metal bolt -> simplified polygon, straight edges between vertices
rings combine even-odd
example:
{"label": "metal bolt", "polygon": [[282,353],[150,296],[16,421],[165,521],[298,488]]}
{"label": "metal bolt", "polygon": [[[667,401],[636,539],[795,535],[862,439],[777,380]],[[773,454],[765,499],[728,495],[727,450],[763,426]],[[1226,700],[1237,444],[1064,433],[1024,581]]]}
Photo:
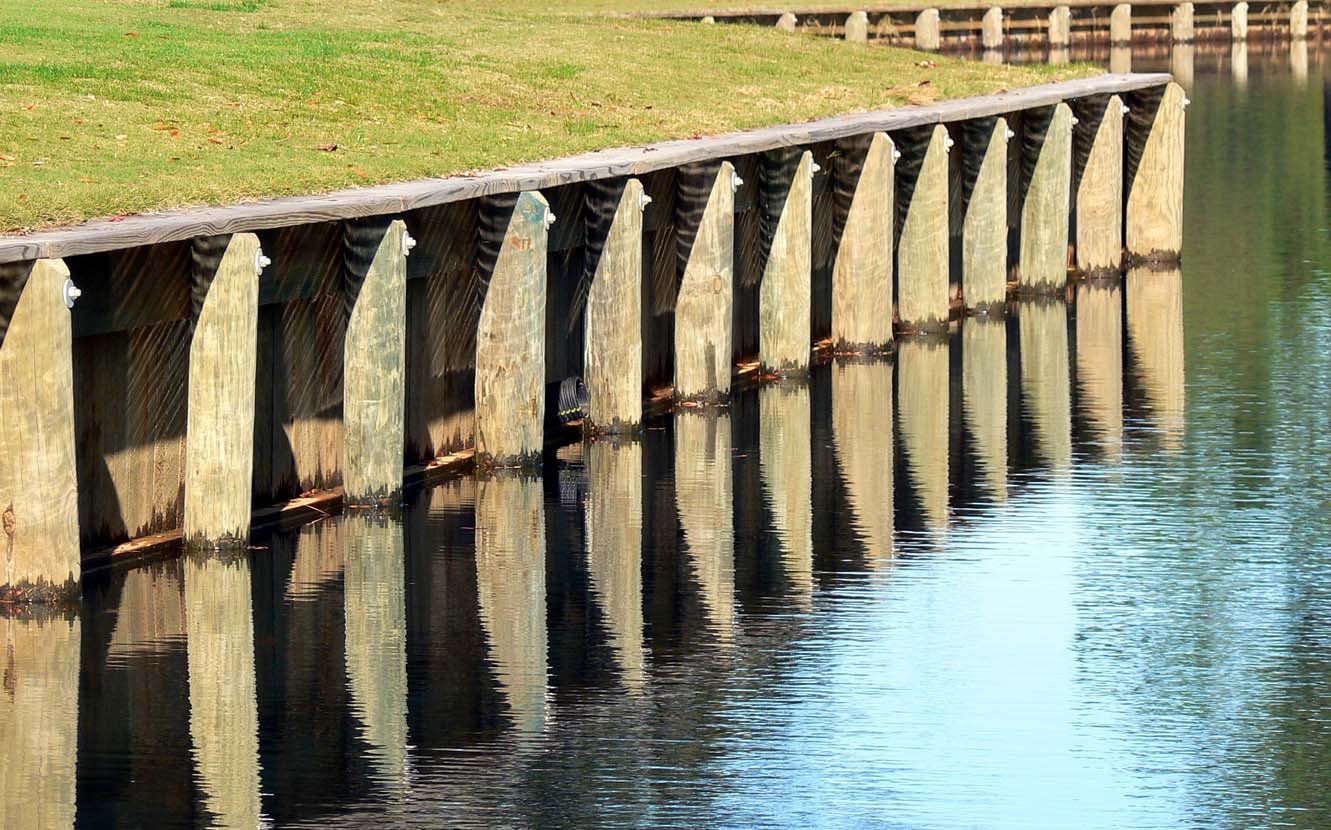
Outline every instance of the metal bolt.
{"label": "metal bolt", "polygon": [[544,227],[548,230],[557,220],[557,216],[547,209],[543,221]]}
{"label": "metal bolt", "polygon": [[652,197],[644,193],[640,194],[640,210],[645,210],[653,201]]}
{"label": "metal bolt", "polygon": [[1188,97],[1184,97],[1182,101],[1182,107],[1185,109],[1190,105],[1191,101]]}
{"label": "metal bolt", "polygon": [[817,173],[821,171],[822,167],[815,162],[811,162],[811,173]]}
{"label": "metal bolt", "polygon": [[894,163],[902,158],[902,152],[894,147],[892,155],[892,159]]}
{"label": "metal bolt", "polygon": [[1080,121],[1076,116],[1072,116],[1071,119],[1071,125],[1074,126],[1079,125]]}
{"label": "metal bolt", "polygon": [[82,291],[75,285],[71,279],[67,279],[64,284],[63,289],[63,296],[64,302],[67,308],[72,309],[75,303],[82,295]]}
{"label": "metal bolt", "polygon": [[1005,139],[1009,141],[1015,137],[1015,133],[1012,129],[1008,128],[1005,131]]}
{"label": "metal bolt", "polygon": [[732,181],[732,192],[737,192],[739,188],[743,186],[744,182],[742,178],[738,174],[734,174]]}
{"label": "metal bolt", "polygon": [[417,244],[416,240],[408,233],[404,231],[402,239],[403,252],[404,256],[409,255],[411,251]]}
{"label": "metal bolt", "polygon": [[1124,104],[1122,106],[1122,114],[1126,115],[1130,112],[1130,108],[1128,105]]}
{"label": "metal bolt", "polygon": [[952,149],[955,145],[954,141],[949,135],[945,140],[945,146],[948,150]]}
{"label": "metal bolt", "polygon": [[271,259],[263,254],[262,249],[256,251],[255,260],[255,266],[256,276],[261,275],[264,270],[265,269],[272,264]]}

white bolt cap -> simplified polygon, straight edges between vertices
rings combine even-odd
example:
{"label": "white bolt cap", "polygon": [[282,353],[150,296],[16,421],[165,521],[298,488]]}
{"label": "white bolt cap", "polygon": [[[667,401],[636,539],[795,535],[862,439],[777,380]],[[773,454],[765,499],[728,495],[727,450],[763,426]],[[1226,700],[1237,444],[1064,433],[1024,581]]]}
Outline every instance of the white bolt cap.
{"label": "white bolt cap", "polygon": [[265,269],[272,264],[271,259],[263,254],[261,249],[256,251],[255,260],[255,267],[256,275],[261,275],[264,270]]}
{"label": "white bolt cap", "polygon": [[1005,139],[1010,140],[1015,137],[1015,133],[1012,129],[1008,128],[1005,131]]}
{"label": "white bolt cap", "polygon": [[1081,121],[1076,116],[1072,116],[1071,119],[1071,124],[1074,126],[1078,125]]}
{"label": "white bolt cap", "polygon": [[63,296],[64,302],[67,308],[72,309],[75,303],[82,295],[82,291],[74,284],[72,280],[68,279],[64,282],[63,291]]}
{"label": "white bolt cap", "polygon": [[737,192],[740,187],[744,185],[744,181],[738,174],[734,174],[732,181],[732,190]]}
{"label": "white bolt cap", "polygon": [[1128,105],[1124,104],[1122,106],[1122,114],[1127,114],[1130,112],[1130,108]]}
{"label": "white bolt cap", "polygon": [[1182,101],[1182,107],[1185,109],[1190,105],[1191,101],[1188,97],[1184,97]]}
{"label": "white bolt cap", "polygon": [[409,255],[410,251],[416,246],[417,242],[410,234],[404,231],[402,239],[403,251],[404,255]]}
{"label": "white bolt cap", "polygon": [[548,209],[545,214],[543,222],[546,229],[549,229],[557,220],[556,215]]}
{"label": "white bolt cap", "polygon": [[644,193],[640,194],[640,210],[645,210],[653,201],[652,197]]}
{"label": "white bolt cap", "polygon": [[893,162],[895,162],[901,159],[902,155],[900,150],[894,148],[892,156]]}
{"label": "white bolt cap", "polygon": [[822,169],[821,165],[820,165],[815,162],[811,163],[811,173],[819,173]]}
{"label": "white bolt cap", "polygon": [[952,149],[955,145],[954,141],[950,136],[945,139],[945,146],[948,150]]}

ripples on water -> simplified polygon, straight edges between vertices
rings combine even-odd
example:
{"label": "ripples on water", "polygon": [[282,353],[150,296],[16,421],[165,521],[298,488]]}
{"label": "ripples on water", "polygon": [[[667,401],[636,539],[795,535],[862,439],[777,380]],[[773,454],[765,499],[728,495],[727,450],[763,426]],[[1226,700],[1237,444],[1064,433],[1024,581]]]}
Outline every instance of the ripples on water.
{"label": "ripples on water", "polygon": [[1326,100],[1316,54],[1310,80],[1246,57],[1243,85],[1224,61],[1196,66],[1189,117],[1186,274],[1134,272],[1118,283],[1076,285],[1068,302],[1014,304],[1007,320],[967,320],[945,342],[903,341],[893,361],[821,365],[805,385],[751,389],[715,417],[687,414],[651,423],[641,444],[569,446],[547,459],[545,477],[453,481],[414,495],[400,519],[346,515],[271,536],[253,556],[174,559],[93,580],[78,618],[0,621],[6,647],[0,713],[5,788],[0,825],[164,826],[484,826],[1323,827],[1331,821],[1331,571],[1326,488],[1331,437],[1331,285],[1328,277]]}

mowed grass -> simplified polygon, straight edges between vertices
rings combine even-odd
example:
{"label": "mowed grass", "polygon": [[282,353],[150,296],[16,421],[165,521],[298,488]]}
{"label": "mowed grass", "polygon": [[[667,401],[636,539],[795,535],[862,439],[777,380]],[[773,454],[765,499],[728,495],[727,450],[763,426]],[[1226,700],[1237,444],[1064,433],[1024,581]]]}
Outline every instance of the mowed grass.
{"label": "mowed grass", "polygon": [[628,19],[572,6],[555,13],[535,10],[527,3],[480,4],[411,0],[7,0],[0,7],[0,231],[14,232],[94,218],[461,173],[610,147],[798,121],[839,113],[938,100],[1088,74],[1096,70],[1079,66],[1007,68],[749,27]]}

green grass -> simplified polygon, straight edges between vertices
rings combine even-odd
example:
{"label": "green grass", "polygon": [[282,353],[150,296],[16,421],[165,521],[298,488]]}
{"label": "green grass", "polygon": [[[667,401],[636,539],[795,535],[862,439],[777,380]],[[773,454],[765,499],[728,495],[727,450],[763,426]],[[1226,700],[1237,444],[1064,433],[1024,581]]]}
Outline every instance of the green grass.
{"label": "green grass", "polygon": [[401,0],[5,0],[0,15],[0,230],[12,232],[92,218],[460,173],[609,147],[804,120],[839,113],[977,94],[1090,73],[1086,66],[1005,68],[748,27],[638,20],[592,12],[600,0],[573,0],[557,13],[535,11],[529,1],[494,4]]}

